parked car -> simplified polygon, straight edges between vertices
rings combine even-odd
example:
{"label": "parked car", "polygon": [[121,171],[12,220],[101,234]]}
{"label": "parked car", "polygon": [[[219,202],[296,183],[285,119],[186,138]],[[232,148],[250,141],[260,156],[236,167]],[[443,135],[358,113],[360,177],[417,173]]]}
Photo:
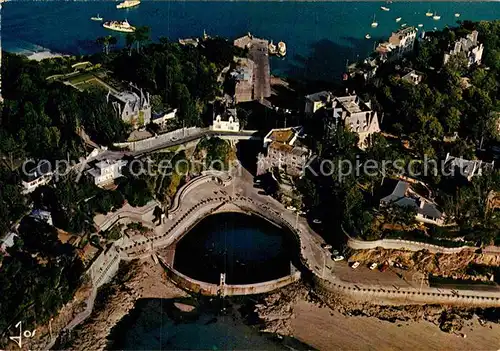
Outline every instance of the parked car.
{"label": "parked car", "polygon": [[380,272],[385,272],[389,267],[389,265],[386,261],[380,268]]}
{"label": "parked car", "polygon": [[341,255],[339,255],[333,256],[332,254],[332,260],[335,262],[341,261],[345,258]]}
{"label": "parked car", "polygon": [[354,262],[351,266],[351,268],[356,269],[358,266],[359,268],[360,263],[356,261],[357,262]]}
{"label": "parked car", "polygon": [[322,245],[321,243],[321,247],[328,250],[331,249],[332,249],[332,245],[323,243]]}
{"label": "parked car", "polygon": [[332,253],[335,257],[336,256],[340,254],[338,250],[333,250]]}
{"label": "parked car", "polygon": [[373,270],[377,268],[378,264],[376,263],[372,263],[369,267],[370,270]]}

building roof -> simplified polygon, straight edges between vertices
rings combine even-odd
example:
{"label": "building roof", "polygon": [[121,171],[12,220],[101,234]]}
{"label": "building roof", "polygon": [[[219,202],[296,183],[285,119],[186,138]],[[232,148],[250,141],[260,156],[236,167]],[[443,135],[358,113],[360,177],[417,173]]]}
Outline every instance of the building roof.
{"label": "building roof", "polygon": [[320,91],[322,92],[318,92],[305,96],[306,99],[312,102],[314,102],[327,101],[330,97],[331,99],[333,95],[331,92],[325,91]]}
{"label": "building roof", "polygon": [[308,150],[305,148],[296,146],[292,146],[290,145],[274,141],[270,143],[269,148],[275,149],[282,152],[286,153],[290,153],[300,157],[308,154]]}
{"label": "building roof", "polygon": [[45,160],[36,164],[36,166],[29,171],[25,178],[27,182],[30,182],[41,177],[42,176],[52,173],[52,166],[49,161]]}
{"label": "building roof", "polygon": [[14,244],[15,237],[19,236],[15,233],[11,232],[7,233],[0,239],[0,244],[5,247],[12,247]]}
{"label": "building roof", "polygon": [[469,179],[475,175],[481,175],[483,170],[493,170],[494,166],[494,162],[484,162],[480,160],[468,160],[461,158],[452,156],[448,153],[445,160],[445,167],[450,170],[454,170],[455,168],[459,168],[460,174]]}
{"label": "building roof", "polygon": [[295,133],[294,132],[292,128],[287,128],[289,129],[275,129],[270,132],[270,134],[268,134],[267,138],[274,142],[283,143],[289,144],[290,142],[293,138]]}
{"label": "building roof", "polygon": [[416,209],[418,214],[431,218],[437,219],[441,218],[443,214],[437,207],[437,205],[421,196],[416,192],[408,182],[402,181],[398,181],[392,193],[386,196],[380,200],[381,204],[394,204],[401,207],[411,207]]}

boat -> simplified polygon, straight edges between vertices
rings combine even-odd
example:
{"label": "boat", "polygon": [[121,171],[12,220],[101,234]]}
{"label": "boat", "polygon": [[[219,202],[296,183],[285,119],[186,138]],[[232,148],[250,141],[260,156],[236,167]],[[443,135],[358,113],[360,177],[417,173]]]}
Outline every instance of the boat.
{"label": "boat", "polygon": [[125,21],[109,21],[102,24],[104,28],[116,31],[130,33],[134,32],[136,28],[130,25],[128,21],[124,20]]}
{"label": "boat", "polygon": [[371,27],[374,28],[378,27],[378,22],[376,22],[375,16],[374,14],[373,21],[371,24]]}
{"label": "boat", "polygon": [[390,8],[382,6],[381,7],[380,6],[381,10],[386,11],[390,11]]}
{"label": "boat", "polygon": [[371,39],[371,36],[368,32],[365,36],[366,39]]}
{"label": "boat", "polygon": [[278,44],[278,55],[283,56],[287,55],[286,54],[286,44],[282,41],[281,40]]}
{"label": "boat", "polygon": [[125,0],[125,1],[117,5],[116,6],[117,9],[122,9],[134,7],[139,5],[142,2],[139,0]]}
{"label": "boat", "polygon": [[433,17],[434,20],[440,20],[441,18],[441,16],[436,13]]}
{"label": "boat", "polygon": [[425,15],[428,17],[431,17],[435,14],[429,10],[428,10]]}
{"label": "boat", "polygon": [[274,41],[271,41],[268,46],[269,55],[270,54],[272,55],[276,54],[277,50],[276,45],[272,42]]}
{"label": "boat", "polygon": [[461,16],[461,14],[460,13],[456,13],[453,15],[457,18]]}
{"label": "boat", "polygon": [[96,21],[102,21],[103,19],[98,13],[97,16],[95,16],[91,17],[91,20]]}
{"label": "boat", "polygon": [[403,18],[399,17],[395,19],[397,20],[396,21],[397,23],[401,21],[401,19]]}
{"label": "boat", "polygon": [[405,23],[401,24],[401,27],[406,27],[407,25],[408,24]]}
{"label": "boat", "polygon": [[423,27],[423,24],[418,24],[418,27],[421,28]]}

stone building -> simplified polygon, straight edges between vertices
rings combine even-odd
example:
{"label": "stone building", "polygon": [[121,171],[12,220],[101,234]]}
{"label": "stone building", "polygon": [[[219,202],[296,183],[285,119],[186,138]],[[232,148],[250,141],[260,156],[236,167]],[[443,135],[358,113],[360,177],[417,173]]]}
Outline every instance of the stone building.
{"label": "stone building", "polygon": [[108,96],[108,101],[111,99],[114,108],[117,114],[124,122],[129,124],[136,128],[144,127],[146,125],[151,122],[151,109],[149,93],[144,93],[143,90],[132,84],[129,84],[128,89],[120,92],[109,91]]}
{"label": "stone building", "polygon": [[258,169],[256,173],[262,174],[271,169],[276,168],[286,174],[294,176],[298,176],[302,175],[304,168],[311,153],[306,147],[301,144],[302,132],[302,127],[291,127],[293,128],[273,129],[264,137],[264,144],[265,154],[259,155]]}
{"label": "stone building", "polygon": [[100,187],[104,187],[113,184],[114,180],[122,176],[121,169],[127,162],[121,160],[113,161],[108,160],[104,160],[95,164],[95,167],[88,171],[89,176],[94,180],[95,185]]}
{"label": "stone building", "polygon": [[462,53],[464,54],[467,60],[469,67],[474,64],[481,65],[482,56],[484,48],[483,44],[478,42],[478,32],[474,30],[464,38],[461,38],[454,43],[452,49],[448,52],[444,54],[444,64],[446,64],[452,56]]}
{"label": "stone building", "polygon": [[213,120],[212,124],[211,129],[215,131],[229,131],[227,132],[233,131],[237,132],[240,130],[240,126],[239,121],[237,117],[237,113],[236,109],[227,109],[222,113],[217,115]]}

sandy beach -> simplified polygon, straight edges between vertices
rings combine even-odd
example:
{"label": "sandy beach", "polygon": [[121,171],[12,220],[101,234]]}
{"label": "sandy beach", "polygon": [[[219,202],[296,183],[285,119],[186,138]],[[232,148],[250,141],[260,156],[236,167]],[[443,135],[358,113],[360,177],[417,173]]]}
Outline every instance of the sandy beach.
{"label": "sandy beach", "polygon": [[325,307],[320,307],[316,304],[302,300],[298,300],[293,307],[294,317],[291,322],[293,336],[306,343],[320,350],[500,350],[500,325],[492,323],[481,326],[476,318],[468,322],[460,332],[466,335],[466,339],[459,335],[442,332],[438,326],[426,321],[416,322],[398,322],[392,323],[372,317],[349,317]]}

